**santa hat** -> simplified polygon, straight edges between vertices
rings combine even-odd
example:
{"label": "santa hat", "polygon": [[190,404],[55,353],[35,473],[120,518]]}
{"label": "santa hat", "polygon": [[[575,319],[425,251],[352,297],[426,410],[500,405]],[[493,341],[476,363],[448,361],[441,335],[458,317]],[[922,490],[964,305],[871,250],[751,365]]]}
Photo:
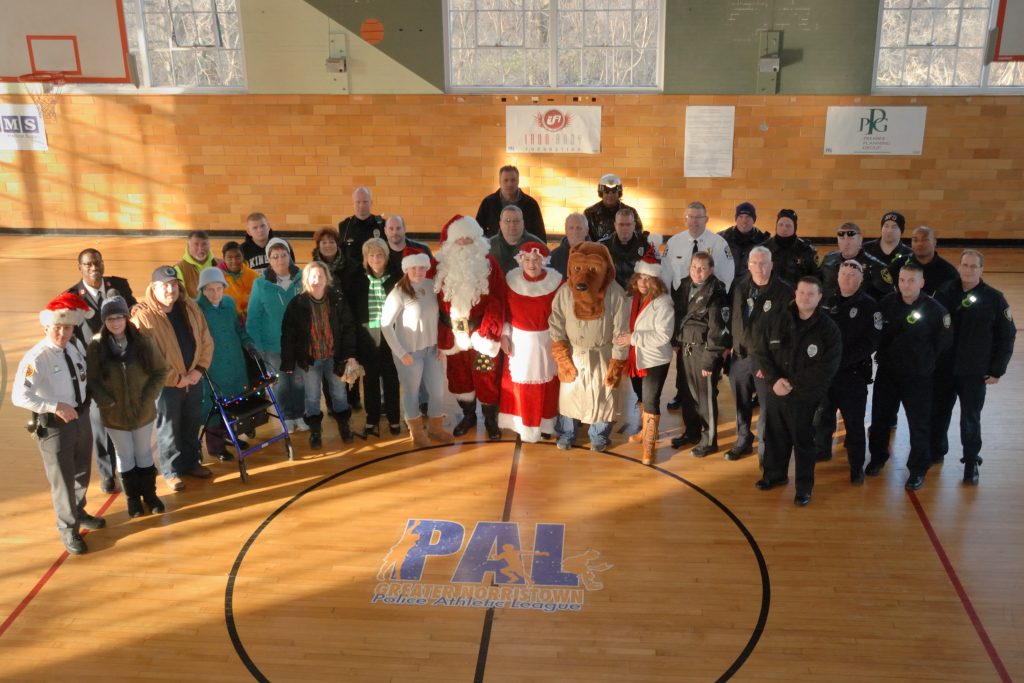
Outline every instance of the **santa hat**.
{"label": "santa hat", "polygon": [[662,267],[656,255],[653,247],[650,247],[641,260],[637,262],[634,271],[635,273],[657,278],[661,276]]}
{"label": "santa hat", "polygon": [[453,242],[463,237],[468,237],[477,239],[483,236],[483,230],[474,218],[464,216],[457,214],[442,227],[440,238],[441,244],[446,244],[450,239]]}
{"label": "santa hat", "polygon": [[539,255],[542,259],[542,264],[547,265],[550,260],[550,252],[547,246],[537,241],[530,241],[521,245],[514,259],[521,264],[521,256],[526,255]]}
{"label": "santa hat", "polygon": [[428,255],[419,249],[407,246],[403,251],[403,258],[401,262],[401,267],[403,274],[413,267],[421,267],[430,268],[430,259]]}
{"label": "santa hat", "polygon": [[42,325],[46,327],[54,325],[79,325],[86,319],[91,318],[94,312],[82,298],[73,293],[65,292],[48,303],[44,310],[40,312],[39,318]]}

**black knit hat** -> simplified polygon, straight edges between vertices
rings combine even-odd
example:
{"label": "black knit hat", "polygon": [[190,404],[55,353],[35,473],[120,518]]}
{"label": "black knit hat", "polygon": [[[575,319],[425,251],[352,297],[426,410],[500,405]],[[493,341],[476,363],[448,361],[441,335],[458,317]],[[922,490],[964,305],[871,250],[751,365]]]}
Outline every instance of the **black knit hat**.
{"label": "black knit hat", "polygon": [[888,221],[892,221],[896,222],[901,234],[905,231],[905,217],[900,212],[891,211],[883,215],[879,225],[883,225]]}
{"label": "black knit hat", "polygon": [[783,217],[786,217],[791,219],[794,225],[794,232],[796,231],[798,220],[797,214],[794,210],[785,208],[779,211],[777,215],[777,220]]}
{"label": "black knit hat", "polygon": [[738,217],[741,215],[749,215],[755,222],[757,219],[756,209],[753,204],[746,202],[736,205],[735,216]]}
{"label": "black knit hat", "polygon": [[101,320],[105,322],[107,318],[117,315],[128,317],[129,311],[126,300],[119,296],[113,296],[105,299],[102,304],[100,316]]}

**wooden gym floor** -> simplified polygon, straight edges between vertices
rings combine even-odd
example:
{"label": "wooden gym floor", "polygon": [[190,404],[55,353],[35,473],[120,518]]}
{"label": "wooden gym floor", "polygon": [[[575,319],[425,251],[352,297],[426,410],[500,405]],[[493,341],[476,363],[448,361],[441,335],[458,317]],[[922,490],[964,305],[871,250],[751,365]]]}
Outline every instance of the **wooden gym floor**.
{"label": "wooden gym floor", "polygon": [[[121,496],[103,496],[94,480],[88,508],[106,514],[108,528],[87,534],[88,555],[68,558],[59,542],[37,449],[22,427],[27,414],[10,406],[11,377],[24,351],[41,337],[36,313],[54,294],[79,280],[74,258],[84,245],[102,250],[109,274],[128,276],[140,295],[154,266],[179,259],[185,240],[160,238],[1,237],[0,242],[1,339],[5,360],[0,425],[6,435],[0,513],[0,681],[173,681],[712,681],[998,681],[1024,678],[1024,473],[1019,399],[1024,385],[1020,352],[1003,381],[990,389],[984,415],[985,459],[978,488],[962,486],[957,445],[916,494],[903,491],[908,437],[901,421],[893,461],[878,478],[852,488],[841,445],[833,461],[819,465],[813,503],[804,510],[792,506],[793,487],[759,493],[757,459],[725,462],[720,453],[701,460],[670,450],[668,438],[679,433],[679,415],[665,415],[658,467],[641,467],[638,448],[617,436],[609,453],[595,455],[584,447],[563,453],[550,444],[485,443],[480,432],[458,445],[413,451],[405,438],[342,445],[332,424],[325,428],[325,453],[311,454],[302,434],[296,435],[297,460],[287,463],[278,444],[250,458],[250,483],[241,484],[235,463],[213,463],[214,480],[189,480],[187,491],[173,495],[160,485],[167,513],[129,520]],[[1024,316],[1024,283],[1019,250],[989,251],[985,279],[1006,293],[1018,317]],[[727,449],[735,437],[730,394],[722,382],[720,441]],[[295,247],[303,262],[311,247],[301,240]],[[949,441],[959,444],[955,415]]]}

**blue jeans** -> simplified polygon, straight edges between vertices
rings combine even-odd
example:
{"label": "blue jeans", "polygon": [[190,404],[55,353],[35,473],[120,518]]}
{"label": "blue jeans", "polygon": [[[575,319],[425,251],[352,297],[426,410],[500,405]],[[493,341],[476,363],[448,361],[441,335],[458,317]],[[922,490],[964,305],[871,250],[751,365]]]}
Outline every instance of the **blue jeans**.
{"label": "blue jeans", "polygon": [[160,470],[164,477],[168,479],[190,472],[200,466],[202,460],[199,441],[199,433],[201,426],[202,389],[198,384],[186,388],[164,387],[156,401],[157,415],[156,422],[157,440],[160,457]]}
{"label": "blue jeans", "polygon": [[322,381],[326,381],[329,388],[330,398],[329,410],[334,413],[342,413],[349,410],[347,394],[347,387],[344,381],[333,372],[334,364],[334,358],[327,358],[312,362],[308,368],[303,372],[304,394],[304,407],[306,416],[321,415],[320,400]]}
{"label": "blue jeans", "polygon": [[279,377],[274,387],[274,391],[282,413],[281,417],[287,420],[293,420],[303,417],[305,392],[303,379],[304,371],[297,366],[290,375],[280,370],[281,364],[281,356],[279,352],[263,351],[263,355],[273,368],[278,371]]}
{"label": "blue jeans", "polygon": [[402,402],[406,419],[413,419],[420,414],[419,404],[421,391],[425,390],[427,394],[428,416],[435,417],[443,415],[443,395],[445,384],[444,370],[437,356],[437,347],[434,345],[409,354],[414,359],[411,366],[404,365],[399,357],[395,356],[395,365],[402,390]]}
{"label": "blue jeans", "polygon": [[[580,424],[579,420],[559,414],[556,423],[555,431],[559,442],[570,445],[574,445],[576,433]],[[609,445],[613,422],[596,422],[590,425],[587,433],[593,448],[602,449]]]}

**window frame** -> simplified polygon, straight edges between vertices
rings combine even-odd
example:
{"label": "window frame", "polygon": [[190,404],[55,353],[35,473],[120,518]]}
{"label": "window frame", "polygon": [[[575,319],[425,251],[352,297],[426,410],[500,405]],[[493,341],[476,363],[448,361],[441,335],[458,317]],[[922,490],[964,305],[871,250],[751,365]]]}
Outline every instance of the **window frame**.
{"label": "window frame", "polygon": [[[478,86],[452,85],[452,69],[450,20],[452,9],[450,0],[444,0],[442,4],[443,18],[443,42],[445,77],[445,94],[517,94],[539,96],[555,94],[660,94],[664,92],[665,66],[666,4],[671,0],[658,0],[659,34],[656,62],[656,84],[651,86],[559,86],[555,85],[541,86],[512,86],[496,85]],[[549,72],[551,80],[557,80],[559,26],[557,0],[551,0],[550,10],[552,21],[549,23],[554,40],[549,47]]]}

